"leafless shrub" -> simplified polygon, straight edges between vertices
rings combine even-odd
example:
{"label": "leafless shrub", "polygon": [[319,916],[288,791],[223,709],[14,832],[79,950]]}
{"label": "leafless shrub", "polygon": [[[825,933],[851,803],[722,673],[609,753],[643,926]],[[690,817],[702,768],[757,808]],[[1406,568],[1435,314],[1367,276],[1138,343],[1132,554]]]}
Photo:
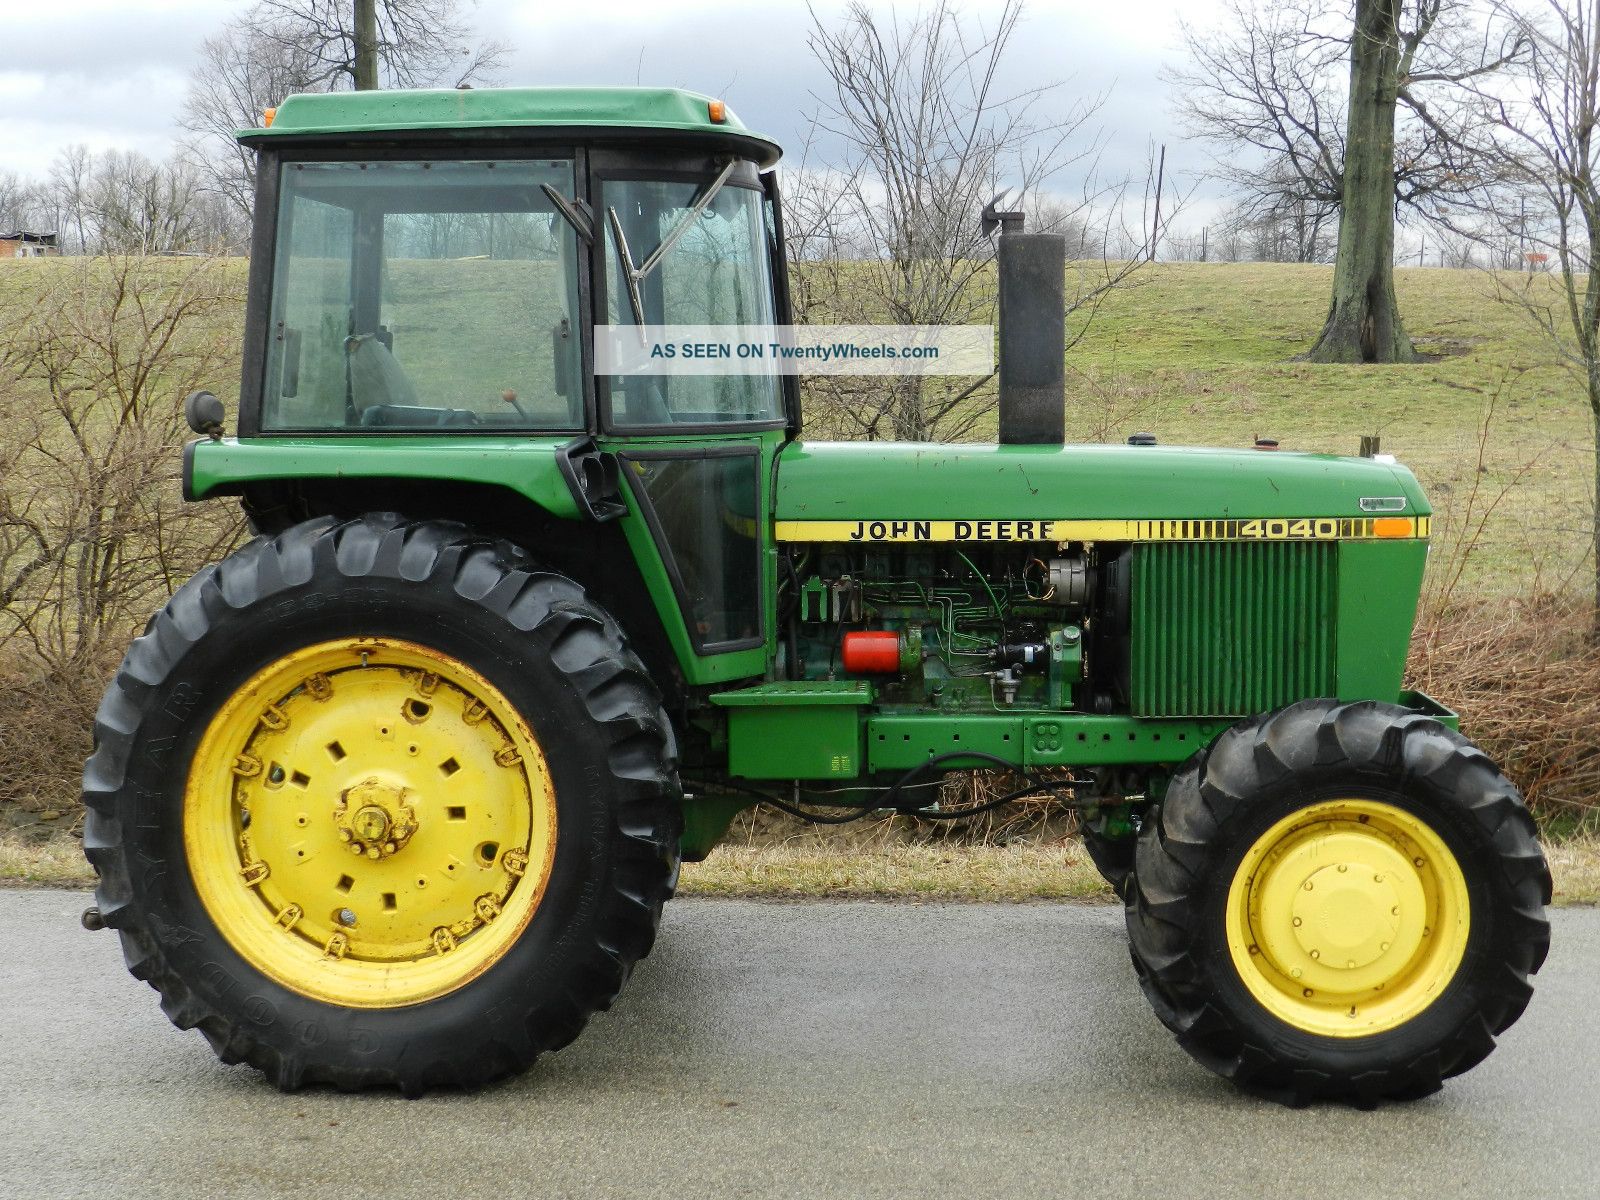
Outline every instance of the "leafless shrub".
{"label": "leafless shrub", "polygon": [[117,256],[46,264],[30,284],[0,292],[0,476],[0,672],[4,695],[27,703],[0,715],[1,798],[54,804],[71,795],[94,704],[120,648],[183,578],[224,551],[238,537],[238,520],[221,505],[186,505],[180,498],[178,449],[187,434],[179,409],[184,392],[215,380],[231,360],[240,285],[218,262]]}
{"label": "leafless shrub", "polygon": [[[1004,189],[1020,190],[1039,228],[1064,234],[1078,261],[1069,284],[1069,342],[1079,337],[1102,297],[1151,258],[1161,228],[1178,204],[1169,183],[1163,208],[1157,155],[1152,154],[1143,203],[1130,181],[1100,182],[1095,167],[1103,137],[1091,127],[1105,97],[1073,97],[1059,84],[1043,83],[1009,95],[1000,88],[999,66],[1022,18],[1021,0],[1006,0],[989,26],[966,18],[947,0],[906,16],[851,3],[836,24],[824,23],[815,13],[810,45],[829,79],[797,170],[790,173],[786,220],[790,254],[796,265],[795,311],[799,320],[851,324],[950,325],[990,323],[993,315],[993,240],[979,228],[983,206]],[[910,375],[864,379],[823,377],[806,380],[810,434],[915,441],[957,441],[980,432],[997,403],[991,376],[968,380]],[[1053,189],[1069,167],[1084,178],[1075,197]],[[835,161],[820,165],[824,143],[844,147]]]}
{"label": "leafless shrub", "polygon": [[1445,608],[1425,608],[1414,640],[1409,675],[1412,683],[1461,713],[1463,727],[1508,773],[1541,819],[1572,818],[1593,824],[1600,805],[1600,651],[1588,636],[1590,614],[1586,601],[1575,597],[1546,594],[1491,600],[1458,601]]}

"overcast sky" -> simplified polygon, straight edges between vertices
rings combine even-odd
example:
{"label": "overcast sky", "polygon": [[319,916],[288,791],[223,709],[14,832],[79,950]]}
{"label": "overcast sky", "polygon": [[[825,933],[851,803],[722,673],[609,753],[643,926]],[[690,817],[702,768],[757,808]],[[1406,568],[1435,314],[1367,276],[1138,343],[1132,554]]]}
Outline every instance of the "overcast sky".
{"label": "overcast sky", "polygon": [[[810,18],[802,0],[606,0],[573,4],[534,0],[480,0],[474,13],[480,33],[505,39],[515,48],[504,83],[660,84],[686,87],[724,97],[747,124],[797,148],[821,75],[805,44]],[[81,141],[94,149],[131,148],[159,157],[168,151],[199,43],[245,5],[237,0],[0,0],[0,170],[42,174],[63,145]],[[1085,0],[1030,0],[1005,65],[1008,81],[1016,87],[1062,82],[1056,106],[1064,110],[1076,96],[1111,93],[1096,122],[1108,137],[1106,167],[1116,173],[1138,166],[1148,139],[1169,142],[1169,164],[1192,171],[1204,167],[1204,154],[1182,145],[1158,71],[1175,53],[1177,15],[1203,18],[1217,0],[1123,0],[1113,5]],[[990,21],[998,5],[989,0],[967,0],[960,8],[972,21]],[[832,0],[818,0],[823,17],[842,6]]]}

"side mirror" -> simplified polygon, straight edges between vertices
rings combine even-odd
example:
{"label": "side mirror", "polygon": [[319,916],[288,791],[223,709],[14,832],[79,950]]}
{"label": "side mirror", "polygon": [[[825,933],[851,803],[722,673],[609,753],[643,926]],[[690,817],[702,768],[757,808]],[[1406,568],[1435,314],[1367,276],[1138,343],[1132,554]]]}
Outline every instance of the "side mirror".
{"label": "side mirror", "polygon": [[189,394],[184,401],[184,415],[187,424],[194,433],[217,440],[223,434],[223,422],[226,414],[222,402],[212,393],[206,390],[198,390]]}

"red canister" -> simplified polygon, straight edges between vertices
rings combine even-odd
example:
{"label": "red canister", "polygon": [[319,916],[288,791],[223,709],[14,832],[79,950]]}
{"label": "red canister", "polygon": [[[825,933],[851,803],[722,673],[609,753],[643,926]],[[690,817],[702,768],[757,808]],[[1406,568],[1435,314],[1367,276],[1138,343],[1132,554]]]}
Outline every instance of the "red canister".
{"label": "red canister", "polygon": [[893,631],[854,631],[844,634],[842,656],[844,668],[849,673],[898,673],[900,669],[901,647],[899,634]]}

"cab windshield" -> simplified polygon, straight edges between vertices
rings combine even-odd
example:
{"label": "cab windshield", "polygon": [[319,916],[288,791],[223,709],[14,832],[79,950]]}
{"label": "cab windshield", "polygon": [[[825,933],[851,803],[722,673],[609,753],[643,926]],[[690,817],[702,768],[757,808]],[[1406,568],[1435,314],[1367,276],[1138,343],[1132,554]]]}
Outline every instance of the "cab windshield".
{"label": "cab windshield", "polygon": [[[745,178],[730,169],[721,176],[695,180],[619,179],[605,181],[602,193],[605,209],[606,321],[613,325],[764,326],[775,321],[765,202],[752,165],[741,162]],[[637,375],[606,377],[611,427],[697,426],[776,421],[782,418],[780,379],[752,363],[757,373],[713,376]]]}
{"label": "cab windshield", "polygon": [[262,416],[263,429],[317,431],[374,427],[407,430],[477,427],[574,431],[584,427],[575,231],[556,211],[544,185],[565,196],[576,192],[571,159],[475,161],[286,162],[282,170]]}

